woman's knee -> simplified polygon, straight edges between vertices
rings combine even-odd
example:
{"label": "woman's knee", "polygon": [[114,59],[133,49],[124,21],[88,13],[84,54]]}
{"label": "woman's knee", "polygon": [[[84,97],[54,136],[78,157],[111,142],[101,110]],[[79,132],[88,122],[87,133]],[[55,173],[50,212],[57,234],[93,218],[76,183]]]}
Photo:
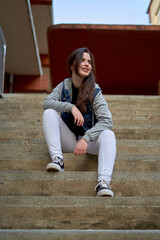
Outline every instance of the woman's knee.
{"label": "woman's knee", "polygon": [[57,115],[58,114],[57,111],[56,111],[53,109],[46,109],[43,114],[43,117],[48,117],[52,116],[52,117]]}
{"label": "woman's knee", "polygon": [[114,132],[111,130],[107,129],[107,130],[102,131],[100,135],[99,136],[100,139],[112,139],[116,141],[116,138]]}

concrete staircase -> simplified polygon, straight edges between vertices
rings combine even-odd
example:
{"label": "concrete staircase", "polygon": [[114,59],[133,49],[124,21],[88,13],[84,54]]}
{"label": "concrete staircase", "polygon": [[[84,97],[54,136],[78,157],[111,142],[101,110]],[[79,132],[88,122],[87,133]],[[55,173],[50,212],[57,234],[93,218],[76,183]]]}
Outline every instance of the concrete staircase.
{"label": "concrete staircase", "polygon": [[76,240],[87,239],[92,239],[102,240],[106,239],[115,240],[133,239],[156,240],[160,240],[160,97],[156,96],[105,96],[113,116],[114,125],[114,129],[117,139],[117,154],[112,183],[112,188],[116,197],[110,198],[99,198],[95,197],[94,188],[97,182],[97,157],[89,155],[77,157],[72,154],[64,154],[65,173],[49,173],[45,171],[46,165],[50,160],[47,147],[44,141],[42,129],[42,116],[43,110],[42,105],[46,95],[44,94],[5,94],[3,99],[0,99],[0,240],[26,239],[67,240],[72,239]]}

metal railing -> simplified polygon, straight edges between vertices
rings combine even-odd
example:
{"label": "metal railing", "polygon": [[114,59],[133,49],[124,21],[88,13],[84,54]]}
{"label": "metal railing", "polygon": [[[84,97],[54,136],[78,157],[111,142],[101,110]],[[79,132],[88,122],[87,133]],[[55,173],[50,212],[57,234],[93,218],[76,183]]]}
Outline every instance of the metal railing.
{"label": "metal railing", "polygon": [[3,97],[4,87],[4,82],[5,66],[6,50],[6,43],[1,27],[0,28],[0,97]]}

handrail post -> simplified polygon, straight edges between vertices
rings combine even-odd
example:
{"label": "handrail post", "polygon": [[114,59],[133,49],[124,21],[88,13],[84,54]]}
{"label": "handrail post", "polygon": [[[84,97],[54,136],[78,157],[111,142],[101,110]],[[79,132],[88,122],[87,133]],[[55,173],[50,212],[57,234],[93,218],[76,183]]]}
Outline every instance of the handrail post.
{"label": "handrail post", "polygon": [[1,27],[0,28],[0,95],[1,99],[3,97],[4,87],[4,81],[5,65],[6,49],[6,43]]}

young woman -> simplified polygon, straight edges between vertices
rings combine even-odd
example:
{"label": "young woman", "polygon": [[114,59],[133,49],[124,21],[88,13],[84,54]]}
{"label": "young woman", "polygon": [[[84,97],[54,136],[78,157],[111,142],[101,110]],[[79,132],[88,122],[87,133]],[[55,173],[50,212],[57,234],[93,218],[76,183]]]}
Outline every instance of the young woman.
{"label": "young woman", "polygon": [[116,154],[116,141],[114,133],[111,131],[112,125],[112,118],[106,102],[102,94],[100,87],[95,82],[95,71],[94,58],[88,48],[80,48],[71,53],[68,59],[68,68],[71,78],[66,79],[54,88],[51,94],[44,100],[43,129],[45,138],[49,151],[51,159],[51,163],[47,164],[46,171],[64,171],[63,154],[62,152],[74,152],[74,154],[79,156],[86,153],[94,154],[98,155],[98,183],[95,188],[98,196],[112,196],[114,195],[111,189],[110,185]]}

